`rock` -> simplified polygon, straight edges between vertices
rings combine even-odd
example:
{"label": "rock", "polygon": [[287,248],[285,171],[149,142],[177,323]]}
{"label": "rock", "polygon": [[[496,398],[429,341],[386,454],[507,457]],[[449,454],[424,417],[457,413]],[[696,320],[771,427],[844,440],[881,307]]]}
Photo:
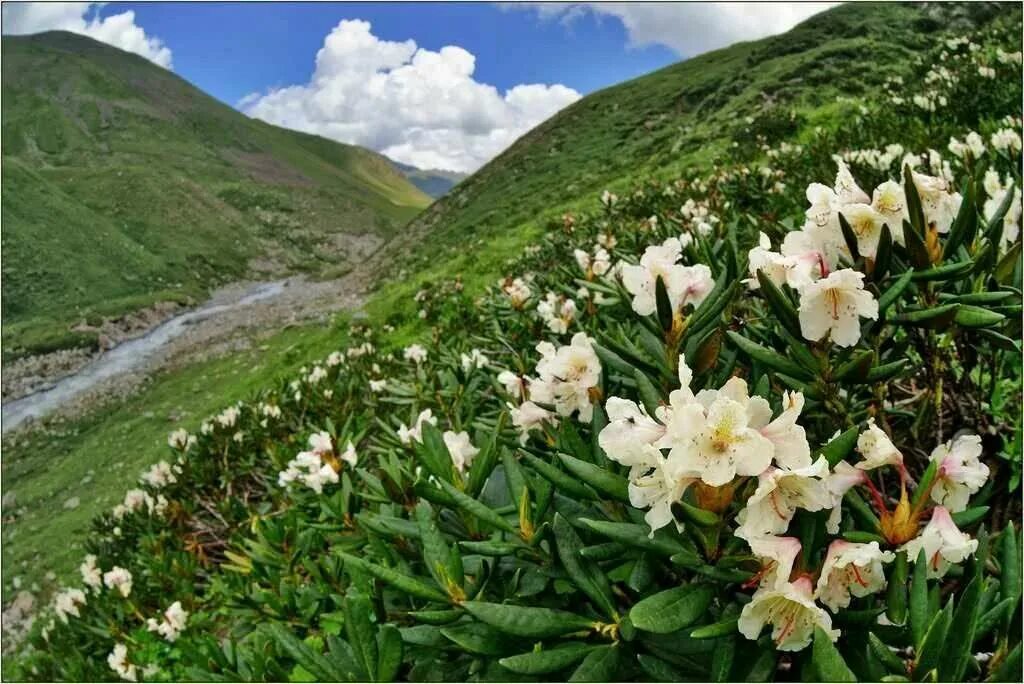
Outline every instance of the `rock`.
{"label": "rock", "polygon": [[68,499],[63,503],[63,508],[70,510],[77,508],[80,504],[80,498],[76,496]]}
{"label": "rock", "polygon": [[0,510],[6,512],[16,506],[16,494],[14,491],[10,491],[5,493],[0,501]]}

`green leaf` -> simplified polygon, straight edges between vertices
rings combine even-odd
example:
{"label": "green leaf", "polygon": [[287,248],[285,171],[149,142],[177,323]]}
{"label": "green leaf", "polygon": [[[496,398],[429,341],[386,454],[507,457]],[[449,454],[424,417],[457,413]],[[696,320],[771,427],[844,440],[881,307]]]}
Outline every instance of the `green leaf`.
{"label": "green leaf", "polygon": [[856,351],[852,358],[836,370],[834,379],[838,381],[846,380],[848,378],[855,381],[859,378],[866,378],[868,373],[875,361],[875,351],[872,349]]}
{"label": "green leaf", "polygon": [[398,571],[371,563],[340,551],[333,552],[344,561],[346,567],[350,566],[390,584],[406,593],[429,601],[448,602],[448,596],[420,580]]}
{"label": "green leaf", "polygon": [[628,376],[632,374],[634,370],[633,366],[616,353],[595,342],[592,342],[592,347],[604,366],[615,370]]}
{"label": "green leaf", "polygon": [[276,622],[268,622],[263,626],[266,631],[289,657],[320,681],[349,681],[347,674],[336,669],[328,658],[315,651],[293,634],[284,624]]}
{"label": "green leaf", "polygon": [[516,529],[496,512],[485,504],[461,491],[445,480],[439,480],[438,482],[442,489],[455,501],[457,506],[479,520],[496,528],[512,534],[516,534]]}
{"label": "green leaf", "polygon": [[818,455],[825,457],[830,467],[833,467],[848,456],[856,445],[859,434],[859,427],[853,427],[838,435],[826,444],[820,451]]}
{"label": "green leaf", "polygon": [[602,521],[584,518],[580,518],[579,522],[593,531],[617,542],[647,551],[651,551],[665,557],[669,557],[681,553],[693,553],[687,548],[676,538],[672,538],[671,533],[663,529],[655,533],[653,538],[649,538],[650,530],[647,525]]}
{"label": "green leaf", "polygon": [[447,580],[453,581],[461,587],[464,578],[454,576],[453,569],[449,564],[451,551],[448,545],[435,522],[432,506],[426,501],[422,499],[416,506],[416,517],[422,546],[424,563],[432,576],[439,586],[446,588]]}
{"label": "green leaf", "polygon": [[624,503],[629,503],[628,486],[628,480],[608,470],[565,454],[558,454],[559,458],[568,471],[596,490]]}
{"label": "green leaf", "polygon": [[671,330],[674,316],[674,312],[664,279],[659,274],[656,278],[655,289],[655,297],[658,320],[661,327],[666,332]]}
{"label": "green leaf", "polygon": [[943,251],[944,258],[952,254],[963,244],[967,244],[972,241],[976,231],[978,220],[977,211],[975,203],[976,187],[974,183],[967,181],[963,194],[963,199],[957,215],[946,238]]}
{"label": "green leaf", "polygon": [[490,437],[471,464],[467,478],[466,491],[472,496],[478,496],[496,464],[499,456],[499,439],[508,417],[508,411],[502,411],[499,415]]}
{"label": "green leaf", "polygon": [[781,324],[794,335],[798,337],[802,334],[796,309],[791,301],[765,274],[762,270],[757,270],[757,277],[762,294]]}
{"label": "green leaf", "polygon": [[620,647],[617,643],[598,647],[588,653],[586,657],[569,678],[568,682],[609,682],[615,680],[615,673],[618,668]]}
{"label": "green leaf", "polygon": [[737,631],[738,618],[734,617],[695,629],[690,634],[690,638],[695,639],[714,639],[735,634]]}
{"label": "green leaf", "polygon": [[813,640],[812,653],[812,664],[818,675],[819,682],[856,682],[857,678],[848,666],[828,635],[821,628],[816,626]]}
{"label": "green leaf", "polygon": [[872,279],[876,282],[880,282],[885,276],[890,268],[892,257],[892,247],[893,243],[891,231],[888,224],[883,224],[875,257],[875,261],[872,273]]}
{"label": "green leaf", "polygon": [[1006,320],[1006,316],[1000,313],[995,312],[978,306],[961,304],[954,319],[957,325],[968,328],[984,328],[996,325]]}
{"label": "green leaf", "polygon": [[914,646],[918,649],[922,646],[925,635],[933,617],[929,608],[927,574],[928,565],[924,550],[921,549],[913,565],[913,569],[909,592],[909,616],[911,632]]}
{"label": "green leaf", "polygon": [[451,623],[462,617],[463,613],[455,609],[444,609],[442,610],[432,610],[410,611],[407,615],[417,621],[429,625],[442,625]]}
{"label": "green leaf", "polygon": [[1001,594],[1003,598],[1019,600],[1021,596],[1021,564],[1016,536],[1016,531],[1012,520],[1006,526],[1001,534],[1001,545],[1000,568],[1002,573],[1001,582]]}
{"label": "green leaf", "polygon": [[372,612],[372,607],[368,598],[361,595],[350,595],[345,597],[342,606],[345,619],[345,628],[347,640],[362,668],[368,675],[368,679],[377,680],[378,653],[375,631],[370,619]]}
{"label": "green leaf", "polygon": [[904,229],[904,239],[911,264],[915,269],[920,270],[926,269],[931,265],[930,258],[927,248],[923,241],[923,236],[911,227],[909,223],[905,219],[903,223]]}
{"label": "green leaf", "polygon": [[562,471],[555,466],[530,454],[523,452],[522,457],[530,467],[550,482],[564,495],[579,500],[593,500],[598,499],[598,495],[589,487],[568,474]]}
{"label": "green leaf", "polygon": [[956,636],[950,639],[940,656],[938,668],[938,676],[941,681],[962,681],[968,665],[968,659],[972,658],[974,637],[978,619],[982,578],[976,575],[969,583],[959,598],[953,615],[949,633]]}
{"label": "green leaf", "polygon": [[907,602],[908,559],[906,551],[897,551],[888,582],[887,597],[887,615],[890,621],[895,624],[904,624],[907,618],[908,607]]}
{"label": "green leaf", "polygon": [[735,635],[720,639],[716,642],[712,657],[710,679],[715,682],[726,682],[731,681],[730,674],[732,671],[736,647],[736,637]]}
{"label": "green leaf", "polygon": [[916,282],[950,280],[969,274],[974,267],[974,261],[967,261],[955,262],[941,266],[928,269],[914,271],[911,279]]}
{"label": "green leaf", "polygon": [[1004,220],[1013,202],[1014,189],[1015,183],[1011,183],[1006,190],[1002,201],[992,216],[988,218],[988,223],[986,229],[986,235],[992,244],[999,244],[1004,228]]}
{"label": "green leaf", "polygon": [[446,638],[459,646],[468,653],[487,656],[499,656],[505,652],[505,642],[507,638],[504,634],[484,624],[476,622],[467,622],[441,628],[441,632]]}
{"label": "green leaf", "polygon": [[526,653],[501,659],[498,663],[507,669],[518,674],[529,675],[547,674],[559,671],[576,663],[595,647],[586,643],[573,642],[548,649]]}
{"label": "green leaf", "polygon": [[956,526],[961,529],[967,528],[984,519],[990,509],[990,506],[977,506],[952,514],[951,517]]}
{"label": "green leaf", "polygon": [[921,648],[917,652],[913,675],[914,681],[922,681],[931,677],[931,673],[938,665],[939,659],[943,651],[947,646],[946,641],[953,614],[953,602],[951,598],[942,610],[935,615],[924,637]]}
{"label": "green leaf", "polygon": [[903,175],[904,193],[907,203],[907,213],[912,231],[923,237],[925,226],[925,220],[922,206],[916,185],[913,180],[912,170],[908,163],[903,166]]}
{"label": "green leaf", "polygon": [[1017,265],[1021,257],[1022,243],[1018,241],[1010,247],[1006,254],[1001,257],[996,266],[994,271],[994,275],[997,282],[1005,285],[1010,283]]}
{"label": "green leaf", "polygon": [[868,372],[866,376],[866,382],[870,383],[883,382],[888,380],[900,374],[911,362],[907,359],[901,359],[897,361],[873,367]]}
{"label": "green leaf", "polygon": [[629,614],[631,622],[639,629],[654,633],[665,634],[687,627],[697,621],[707,610],[714,593],[709,585],[690,584],[666,590],[648,597],[633,606]]}
{"label": "green leaf", "polygon": [[905,662],[885,644],[881,640],[877,635],[872,632],[868,632],[868,641],[870,650],[881,663],[893,673],[902,674],[906,672]]}
{"label": "green leaf", "polygon": [[851,261],[855,263],[860,256],[857,237],[843,214],[839,211],[838,218],[842,234],[846,245],[851,255]]}
{"label": "green leaf", "polygon": [[727,331],[726,334],[733,343],[751,358],[764,364],[768,367],[798,379],[809,380],[813,378],[807,370],[785,357],[757,343],[752,341],[733,331]]}
{"label": "green leaf", "polygon": [[961,305],[957,304],[948,304],[922,309],[909,310],[892,318],[892,322],[930,329],[942,330],[948,327],[954,320]]}
{"label": "green leaf", "polygon": [[548,638],[576,632],[589,631],[595,627],[594,620],[565,611],[539,607],[527,607],[503,604],[473,601],[466,601],[462,605],[469,613],[482,622],[503,632],[517,636],[532,638]]}
{"label": "green leaf", "polygon": [[633,377],[637,385],[637,391],[642,402],[649,415],[654,416],[656,411],[662,403],[662,397],[660,393],[645,373],[638,369],[634,369],[633,373]]}
{"label": "green leaf", "polygon": [[712,527],[721,524],[721,518],[715,513],[694,506],[684,501],[678,501],[675,505],[679,508],[687,519],[697,525],[704,527]]}
{"label": "green leaf", "polygon": [[998,682],[1019,682],[1021,678],[1022,664],[1022,647],[1021,642],[1018,642],[996,670],[989,676],[989,681]]}
{"label": "green leaf", "polygon": [[391,624],[382,624],[379,629],[377,635],[377,645],[379,656],[377,668],[379,682],[391,682],[396,680],[402,663],[403,649],[403,643],[399,629]]}
{"label": "green leaf", "polygon": [[561,514],[555,513],[553,524],[553,529],[558,556],[566,572],[573,581],[608,618],[616,622],[618,616],[608,580],[601,568],[595,563],[582,563],[580,552],[583,545],[577,533]]}
{"label": "green leaf", "polygon": [[914,273],[913,269],[909,269],[902,274],[879,298],[878,303],[880,316],[891,306],[908,286],[910,283]]}

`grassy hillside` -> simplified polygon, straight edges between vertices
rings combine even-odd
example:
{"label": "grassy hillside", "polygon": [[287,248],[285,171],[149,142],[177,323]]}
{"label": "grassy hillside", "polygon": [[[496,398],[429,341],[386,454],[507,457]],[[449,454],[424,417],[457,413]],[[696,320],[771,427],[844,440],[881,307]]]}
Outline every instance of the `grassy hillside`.
{"label": "grassy hillside", "polygon": [[421,169],[417,167],[392,161],[396,168],[413,184],[423,192],[435,198],[443,196],[453,187],[466,178],[468,174],[436,169]]}
{"label": "grassy hillside", "polygon": [[348,252],[368,238],[377,245],[431,201],[377,153],[254,121],[199,91],[183,79],[137,56],[75,34],[52,32],[32,36],[3,38],[3,147],[4,355],[80,343],[67,328],[87,316],[115,314],[157,300],[199,296],[208,287],[240,277],[300,270],[331,275],[347,268]]}
{"label": "grassy hillside", "polygon": [[[588,95],[530,132],[418,217],[406,234],[412,242],[429,232],[432,246],[465,254],[461,246],[467,240],[520,234],[605,189],[625,188],[638,178],[669,178],[684,170],[731,162],[736,158],[734,144],[743,142],[750,117],[780,140],[811,132],[812,124],[832,125],[837,96],[856,98],[877,93],[887,77],[907,73],[915,55],[934,45],[938,32],[966,30],[1003,12],[997,3],[947,5],[877,4],[851,3],[813,17],[783,35],[734,45],[690,59],[622,84]],[[419,251],[424,265],[432,261],[432,254]],[[467,267],[475,257],[466,255]]]}

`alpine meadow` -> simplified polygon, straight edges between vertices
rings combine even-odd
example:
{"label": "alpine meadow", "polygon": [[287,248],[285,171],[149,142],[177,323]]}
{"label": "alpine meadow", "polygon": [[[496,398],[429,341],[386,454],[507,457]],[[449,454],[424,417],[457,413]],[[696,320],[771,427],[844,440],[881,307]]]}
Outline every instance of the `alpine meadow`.
{"label": "alpine meadow", "polygon": [[[56,358],[102,364],[141,330],[111,342],[109,332],[143,311],[161,312],[143,336],[181,315],[215,315],[225,288],[285,278],[292,297],[341,288],[348,299],[252,319],[100,401],[3,429],[3,678],[7,681],[566,681],[1019,682],[1022,678],[1022,11],[1020,3],[842,3],[781,34],[712,51],[587,95],[533,128],[471,175],[416,167],[376,151],[253,119],[140,56],[65,30],[3,37],[3,363],[26,376]],[[49,391],[61,378],[26,381],[11,403]]]}

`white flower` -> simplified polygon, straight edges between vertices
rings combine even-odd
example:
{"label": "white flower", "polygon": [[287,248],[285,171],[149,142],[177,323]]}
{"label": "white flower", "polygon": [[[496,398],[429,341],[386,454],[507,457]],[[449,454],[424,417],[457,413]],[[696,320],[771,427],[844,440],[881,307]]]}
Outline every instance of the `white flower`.
{"label": "white flower", "polygon": [[651,531],[649,535],[653,537],[655,531],[674,521],[670,506],[680,499],[688,487],[700,479],[697,473],[688,470],[678,459],[670,455],[666,458],[655,447],[647,445],[645,449],[647,462],[651,464],[651,468],[644,468],[635,464],[628,488],[628,493],[631,505],[639,509],[648,509],[644,517]]}
{"label": "white flower", "polygon": [[369,386],[372,392],[379,393],[385,390],[387,386],[387,381],[384,379],[380,379],[376,380],[372,379],[369,382]]}
{"label": "white flower", "polygon": [[475,456],[479,453],[479,449],[475,447],[471,444],[469,434],[465,431],[458,433],[451,431],[447,431],[443,433],[443,440],[447,448],[456,469],[459,473],[464,473],[470,466]]}
{"label": "white flower", "polygon": [[556,415],[531,401],[526,401],[517,407],[508,403],[513,424],[519,431],[519,442],[525,445],[529,438],[529,432],[534,429],[543,427],[545,423],[552,425],[557,423]]}
{"label": "white flower", "polygon": [[412,361],[417,364],[423,363],[427,357],[427,350],[419,344],[412,344],[404,349],[403,356],[405,360]]}
{"label": "white flower", "polygon": [[871,207],[880,215],[887,226],[894,241],[900,244],[906,244],[903,232],[903,221],[909,218],[906,206],[906,197],[902,186],[894,181],[888,180],[874,188]]}
{"label": "white flower", "polygon": [[271,404],[263,404],[261,410],[264,416],[275,419],[280,418],[281,414],[281,409],[277,405]]}
{"label": "white flower", "polygon": [[639,315],[645,316],[656,312],[656,282],[660,276],[666,289],[673,311],[680,311],[686,304],[698,308],[714,285],[710,270],[706,265],[684,266],[676,263],[682,254],[679,239],[669,238],[663,244],[648,246],[638,265],[627,264],[622,266],[621,273],[623,285],[633,295],[632,308]]}
{"label": "white flower", "polygon": [[340,460],[352,467],[356,467],[358,460],[358,456],[353,444],[350,440],[347,444],[346,450],[339,456]]}
{"label": "white flower", "polygon": [[771,468],[760,475],[757,488],[737,517],[737,522],[741,524],[734,534],[744,538],[785,532],[798,509],[817,511],[829,508],[832,500],[827,487],[828,463],[821,457],[809,467],[793,470]]}
{"label": "white flower", "polygon": [[516,400],[522,397],[524,385],[524,379],[520,376],[509,370],[502,370],[497,377],[498,382],[502,384],[506,392]]}
{"label": "white flower", "polygon": [[233,406],[227,408],[215,418],[216,422],[222,427],[229,428],[234,426],[239,416],[239,410]]}
{"label": "white flower", "polygon": [[79,569],[84,583],[95,591],[102,586],[102,571],[96,566],[97,557],[92,554],[87,554]]}
{"label": "white flower", "polygon": [[119,642],[108,656],[107,661],[110,668],[124,680],[134,682],[137,680],[137,669],[135,665],[128,662],[127,655],[127,647]]}
{"label": "white flower", "polygon": [[312,452],[318,455],[333,453],[334,447],[331,435],[325,431],[320,431],[310,436],[308,440],[308,444]]}
{"label": "white flower", "polygon": [[871,470],[889,465],[902,467],[903,459],[902,455],[896,448],[883,430],[876,426],[873,418],[868,419],[868,428],[858,436],[857,449],[862,456],[862,460],[855,464],[856,468],[863,470]]}
{"label": "white flower", "polygon": [[422,426],[426,423],[437,426],[437,418],[433,416],[431,409],[424,409],[418,416],[412,428],[408,428],[403,422],[397,431],[400,441],[406,446],[411,445],[412,441],[422,442]]}
{"label": "white flower", "polygon": [[556,348],[545,341],[536,346],[542,357],[536,365],[538,379],[530,381],[529,388],[531,398],[538,403],[553,405],[558,415],[567,416],[578,411],[579,421],[589,423],[592,417],[591,391],[596,389],[600,377],[601,365],[586,333],[576,333],[569,345]]}
{"label": "white flower", "polygon": [[115,589],[120,593],[122,597],[129,597],[132,587],[132,574],[127,570],[118,566],[115,566],[109,571],[103,574],[103,582],[108,589]]}
{"label": "white flower", "polygon": [[864,275],[849,268],[831,272],[827,277],[806,286],[800,295],[799,318],[802,332],[805,338],[812,341],[819,341],[827,335],[837,345],[843,347],[853,346],[860,338],[860,318],[878,319],[878,303],[870,292],[865,291],[863,284]]}
{"label": "white flower", "polygon": [[758,429],[761,434],[772,442],[774,447],[773,458],[779,466],[792,470],[811,466],[810,447],[807,441],[805,429],[795,422],[802,412],[804,404],[804,397],[802,393],[785,391],[782,398],[782,413],[771,421],[771,411],[769,403],[761,397],[751,397],[747,407],[748,414],[751,418],[751,427]]}
{"label": "white flower", "polygon": [[574,320],[577,309],[575,302],[571,299],[558,295],[553,292],[548,292],[543,300],[538,303],[537,308],[538,314],[552,332],[560,335],[567,332],[570,324]]}
{"label": "white flower", "polygon": [[323,462],[320,454],[313,452],[300,452],[294,459],[287,464],[286,470],[279,472],[278,477],[279,486],[285,487],[292,482],[300,481],[306,486],[318,494],[322,493],[325,484],[335,484],[339,481],[338,474],[331,465]]}
{"label": "white flower", "polygon": [[651,468],[660,459],[652,460],[650,447],[665,434],[665,427],[649,416],[644,407],[630,401],[617,397],[610,397],[605,405],[609,423],[599,433],[598,439],[599,445],[613,461],[635,468]]}
{"label": "white flower", "polygon": [[845,162],[841,158],[836,160],[838,168],[835,183],[835,192],[838,202],[842,204],[865,204],[869,202],[867,194],[858,186]]}
{"label": "white flower", "polygon": [[1020,151],[1022,147],[1022,139],[1020,134],[1015,130],[1011,128],[1007,128],[999,130],[992,134],[990,141],[993,147],[998,150],[1009,151]]}
{"label": "white flower", "polygon": [[783,651],[800,651],[811,643],[816,627],[820,627],[834,642],[839,636],[841,631],[832,629],[831,619],[827,612],[814,602],[811,580],[805,576],[791,583],[763,587],[757,590],[749,603],[743,608],[737,626],[740,633],[750,640],[756,640],[767,623],[773,625],[772,638],[777,649]]}
{"label": "white flower", "polygon": [[704,483],[713,486],[722,486],[738,475],[758,475],[770,465],[774,449],[772,442],[751,425],[746,403],[744,382],[741,397],[725,388],[705,405],[685,400],[689,390],[673,392],[670,396],[670,407],[658,415],[666,424],[666,434],[658,443],[659,448],[670,448],[670,458],[678,460],[682,467],[699,474]]}
{"label": "white flower", "polygon": [[186,451],[196,443],[196,437],[188,433],[185,429],[179,428],[168,435],[168,445],[172,448],[177,450]]}
{"label": "white flower", "polygon": [[948,181],[940,177],[928,176],[911,171],[913,182],[919,195],[926,223],[934,226],[936,231],[940,233],[947,233],[959,210],[962,199],[959,193],[950,193]]}
{"label": "white flower", "polygon": [[161,461],[153,466],[141,476],[141,481],[154,488],[158,489],[177,481],[170,464],[165,461]]}
{"label": "white flower", "polygon": [[601,202],[604,206],[609,207],[613,206],[618,200],[617,196],[606,189],[602,193],[600,198]]}
{"label": "white flower", "polygon": [[979,542],[959,530],[951,518],[948,510],[940,505],[932,510],[931,519],[919,535],[902,546],[901,549],[907,552],[909,560],[916,562],[921,550],[924,550],[928,578],[943,577],[951,564],[960,563],[976,551]]}
{"label": "white flower", "polygon": [[60,592],[55,596],[54,603],[54,609],[57,616],[63,623],[67,624],[69,615],[76,617],[81,617],[77,606],[84,606],[86,603],[86,596],[81,590],[72,588]]}
{"label": "white flower", "polygon": [[344,358],[340,351],[335,351],[328,355],[326,360],[326,364],[328,367],[332,367],[340,365],[343,362]]}
{"label": "white flower", "polygon": [[312,385],[317,384],[322,380],[327,377],[327,371],[317,364],[306,378],[307,383]]}
{"label": "white flower", "polygon": [[887,219],[868,204],[855,203],[843,205],[841,212],[856,237],[858,251],[864,256],[873,258],[876,254],[883,227]]}
{"label": "white flower", "polygon": [[829,534],[838,534],[842,513],[842,501],[848,491],[855,486],[864,482],[867,477],[866,473],[844,461],[840,461],[835,466],[832,472],[827,479],[827,486],[831,500],[831,512],[826,524],[826,529]]}
{"label": "white flower", "polygon": [[[1012,180],[1008,175],[1005,185],[1000,181],[999,175],[994,169],[989,169],[986,173],[984,179],[984,187],[989,198],[984,202],[983,211],[986,221],[991,222],[1006,198]],[[1003,219],[1003,229],[1000,239],[1000,249],[1004,249],[1008,244],[1015,242],[1020,232],[1020,222],[1022,213],[1021,192],[1019,187],[1014,187],[1014,194],[1008,209]]]}
{"label": "white flower", "polygon": [[519,308],[532,296],[532,290],[523,278],[516,278],[514,279],[504,279],[499,281],[499,285],[511,302],[514,307]]}
{"label": "white flower", "polygon": [[970,497],[984,485],[989,475],[989,468],[979,460],[982,453],[981,437],[975,435],[962,435],[951,441],[936,447],[930,456],[930,460],[938,463],[938,468],[931,491],[931,499],[953,513],[965,510]]}
{"label": "white flower", "polygon": [[889,551],[882,552],[877,542],[863,543],[852,543],[841,540],[834,540],[828,548],[817,585],[816,597],[834,612],[850,605],[851,597],[861,597],[882,591],[887,585],[882,564],[895,560],[895,554]]}
{"label": "white flower", "polygon": [[460,360],[463,370],[468,373],[474,369],[481,368],[485,368],[489,363],[489,359],[479,349],[473,348],[469,354],[461,354]]}
{"label": "white flower", "polygon": [[163,619],[159,622],[151,617],[147,621],[147,627],[148,631],[154,631],[159,633],[169,642],[174,642],[186,626],[188,616],[188,612],[184,611],[181,605],[180,601],[175,601],[163,614]]}
{"label": "white flower", "polygon": [[760,587],[780,587],[788,583],[794,563],[801,550],[801,543],[796,538],[770,535],[751,536],[747,541],[752,553],[761,561],[761,569],[757,575]]}
{"label": "white flower", "polygon": [[759,289],[760,285],[757,276],[757,271],[762,271],[771,282],[779,288],[788,282],[788,275],[794,264],[793,259],[786,257],[779,253],[771,251],[771,243],[769,237],[761,231],[758,245],[748,252],[748,265],[750,277],[744,281],[751,290]]}

